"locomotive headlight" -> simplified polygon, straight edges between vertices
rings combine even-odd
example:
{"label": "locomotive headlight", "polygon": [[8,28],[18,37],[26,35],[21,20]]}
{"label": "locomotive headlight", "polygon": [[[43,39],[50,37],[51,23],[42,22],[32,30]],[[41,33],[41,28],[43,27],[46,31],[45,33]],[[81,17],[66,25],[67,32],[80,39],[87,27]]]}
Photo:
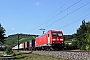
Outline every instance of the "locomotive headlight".
{"label": "locomotive headlight", "polygon": [[63,39],[60,39],[60,41],[63,41]]}
{"label": "locomotive headlight", "polygon": [[54,41],[57,39],[52,39]]}

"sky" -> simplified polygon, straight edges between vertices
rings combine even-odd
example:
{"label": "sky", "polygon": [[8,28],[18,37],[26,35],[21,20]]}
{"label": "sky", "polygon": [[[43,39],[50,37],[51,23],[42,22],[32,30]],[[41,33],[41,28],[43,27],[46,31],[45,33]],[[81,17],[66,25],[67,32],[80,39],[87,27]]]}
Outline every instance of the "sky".
{"label": "sky", "polygon": [[45,33],[49,30],[62,30],[64,34],[72,34],[76,33],[76,31],[80,26],[82,24],[82,20],[86,20],[84,21],[89,22],[90,20],[90,0],[0,0],[0,21],[1,25],[5,28],[6,32],[5,31],[6,35],[6,36],[19,33],[30,34],[37,34],[41,35],[42,34],[42,30],[39,29],[45,29]]}

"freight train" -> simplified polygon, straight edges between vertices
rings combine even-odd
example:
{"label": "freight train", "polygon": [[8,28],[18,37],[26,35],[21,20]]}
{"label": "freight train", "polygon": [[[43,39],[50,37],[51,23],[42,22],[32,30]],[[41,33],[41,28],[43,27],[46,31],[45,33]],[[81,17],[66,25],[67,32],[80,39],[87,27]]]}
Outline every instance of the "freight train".
{"label": "freight train", "polygon": [[[20,49],[29,50],[58,50],[63,49],[64,45],[64,39],[63,32],[59,30],[49,30],[49,31],[41,36],[37,37],[33,40],[31,40],[27,42],[20,44]],[[14,49],[15,49],[15,47],[11,48]],[[18,49],[18,48],[17,47],[17,49]]]}

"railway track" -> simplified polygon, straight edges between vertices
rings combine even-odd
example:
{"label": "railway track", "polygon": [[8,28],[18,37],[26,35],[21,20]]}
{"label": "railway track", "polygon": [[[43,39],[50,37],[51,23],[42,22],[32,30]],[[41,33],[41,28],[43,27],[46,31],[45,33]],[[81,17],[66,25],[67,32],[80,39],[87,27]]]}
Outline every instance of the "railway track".
{"label": "railway track", "polygon": [[34,51],[31,53],[37,54],[49,56],[52,56],[61,58],[65,58],[69,60],[90,60],[90,51],[83,51],[73,50],[75,51],[71,50],[67,51],[69,50],[65,51]]}

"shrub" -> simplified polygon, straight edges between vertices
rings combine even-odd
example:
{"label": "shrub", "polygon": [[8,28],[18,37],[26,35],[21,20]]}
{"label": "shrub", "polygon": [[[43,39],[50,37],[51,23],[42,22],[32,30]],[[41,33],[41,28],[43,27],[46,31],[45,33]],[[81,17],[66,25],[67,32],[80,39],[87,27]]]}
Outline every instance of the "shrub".
{"label": "shrub", "polygon": [[77,41],[73,40],[69,41],[71,40],[65,42],[65,49],[67,50],[71,50],[78,49],[77,45]]}
{"label": "shrub", "polygon": [[10,46],[6,48],[6,54],[8,54],[9,55],[15,53],[12,51],[12,47]]}

